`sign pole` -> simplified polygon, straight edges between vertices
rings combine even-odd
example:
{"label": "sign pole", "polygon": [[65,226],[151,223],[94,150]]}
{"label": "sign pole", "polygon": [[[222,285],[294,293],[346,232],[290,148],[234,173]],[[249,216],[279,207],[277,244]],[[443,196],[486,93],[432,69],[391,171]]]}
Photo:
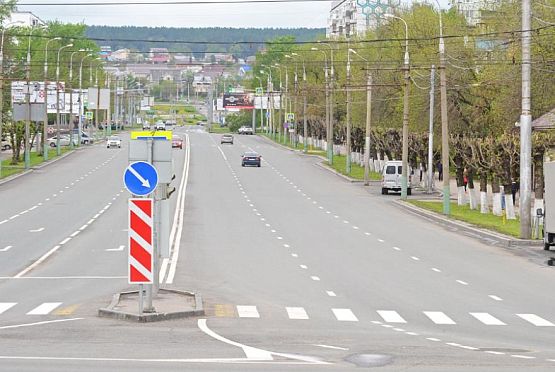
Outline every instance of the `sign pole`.
{"label": "sign pole", "polygon": [[143,300],[144,302],[143,295],[144,288],[143,284],[140,284],[139,287],[139,315],[142,315],[143,313]]}
{"label": "sign pole", "polygon": [[[146,288],[146,307],[145,312],[154,312],[153,301],[153,284],[148,284]],[[147,150],[148,157],[147,162],[152,165],[153,151],[153,139],[147,140],[147,144],[148,152]],[[156,257],[156,248],[155,239],[153,239],[153,257]],[[154,272],[154,277],[157,274]],[[153,207],[153,212],[155,209]],[[153,266],[155,267],[155,263]]]}

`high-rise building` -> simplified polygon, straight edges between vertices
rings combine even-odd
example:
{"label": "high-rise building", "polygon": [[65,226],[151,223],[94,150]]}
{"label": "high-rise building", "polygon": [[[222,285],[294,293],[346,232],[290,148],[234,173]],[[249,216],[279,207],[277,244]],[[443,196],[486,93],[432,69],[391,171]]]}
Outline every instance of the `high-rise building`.
{"label": "high-rise building", "polygon": [[465,18],[470,26],[476,26],[481,23],[485,15],[495,10],[500,4],[500,0],[455,0],[453,4],[456,8]]}
{"label": "high-rise building", "polygon": [[376,27],[380,20],[381,15],[387,13],[391,13],[400,5],[400,0],[339,0],[332,2],[328,23],[327,31],[326,33],[328,38],[339,37],[363,36],[368,30]]}

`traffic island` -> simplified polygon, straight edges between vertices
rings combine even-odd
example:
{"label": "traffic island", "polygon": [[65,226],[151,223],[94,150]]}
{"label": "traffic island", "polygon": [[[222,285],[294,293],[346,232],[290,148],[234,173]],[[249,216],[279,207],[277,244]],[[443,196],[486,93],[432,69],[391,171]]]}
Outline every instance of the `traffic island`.
{"label": "traffic island", "polygon": [[139,313],[139,291],[131,291],[118,293],[114,295],[112,301],[108,307],[99,309],[98,316],[141,323],[153,322],[199,316],[204,316],[205,314],[200,294],[191,292],[171,289],[159,289],[158,295],[154,297],[153,302],[154,312],[148,312]]}

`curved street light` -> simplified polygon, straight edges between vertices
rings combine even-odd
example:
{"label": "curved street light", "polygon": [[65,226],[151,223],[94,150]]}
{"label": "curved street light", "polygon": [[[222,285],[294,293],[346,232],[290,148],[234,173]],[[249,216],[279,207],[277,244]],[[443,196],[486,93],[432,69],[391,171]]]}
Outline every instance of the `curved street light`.
{"label": "curved street light", "polygon": [[[45,50],[44,65],[44,79],[45,93],[44,98],[45,102],[43,130],[42,136],[43,148],[43,159],[48,161],[48,144],[46,140],[47,135],[48,117],[48,47],[50,43],[54,41],[61,40],[61,37],[56,37],[51,39],[46,42]],[[59,142],[59,130],[57,134],[58,138],[57,143]]]}
{"label": "curved street light", "polygon": [[62,50],[68,48],[73,47],[72,43],[61,47],[58,49],[56,67],[56,101],[57,99],[56,106],[56,122],[57,138],[56,142],[57,152],[57,156],[61,155],[60,138],[60,96],[59,98],[60,91],[59,87],[60,81],[59,83],[60,75],[60,54]]}

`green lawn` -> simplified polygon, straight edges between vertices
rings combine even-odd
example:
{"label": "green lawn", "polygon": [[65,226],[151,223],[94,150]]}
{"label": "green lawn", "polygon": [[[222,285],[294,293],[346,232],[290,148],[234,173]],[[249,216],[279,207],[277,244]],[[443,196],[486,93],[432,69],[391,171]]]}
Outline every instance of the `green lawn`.
{"label": "green lawn", "polygon": [[222,134],[227,133],[231,133],[231,132],[228,127],[221,127],[217,124],[213,124],[211,127],[210,133]]}
{"label": "green lawn", "polygon": [[[515,237],[519,237],[520,233],[520,229],[519,220],[506,220],[502,217],[491,214],[483,214],[478,210],[471,210],[468,205],[460,206],[452,202],[451,205],[451,213],[450,217],[454,219],[470,223],[477,226],[492,230]],[[443,203],[436,201],[431,201],[409,200],[409,202],[419,207],[438,213],[442,213],[443,209]]]}
{"label": "green lawn", "polygon": [[[340,155],[334,155],[333,159],[333,163],[331,168],[344,175],[347,175],[346,171],[346,156]],[[348,176],[354,179],[360,180],[364,180],[364,168],[353,162],[351,162],[351,172]],[[378,172],[369,171],[369,179],[374,181],[378,181],[382,179],[382,175]],[[326,161],[325,165],[329,166]]]}
{"label": "green lawn", "polygon": [[[11,158],[2,161],[2,168],[0,178],[4,178],[24,171],[24,160],[16,164],[11,164]],[[43,162],[43,157],[34,152],[31,152],[30,159],[31,167],[35,166]],[[48,155],[50,160],[56,157],[56,148],[52,149],[49,149]],[[63,154],[71,150],[65,146],[61,148]],[[23,159],[23,152],[20,158]]]}

